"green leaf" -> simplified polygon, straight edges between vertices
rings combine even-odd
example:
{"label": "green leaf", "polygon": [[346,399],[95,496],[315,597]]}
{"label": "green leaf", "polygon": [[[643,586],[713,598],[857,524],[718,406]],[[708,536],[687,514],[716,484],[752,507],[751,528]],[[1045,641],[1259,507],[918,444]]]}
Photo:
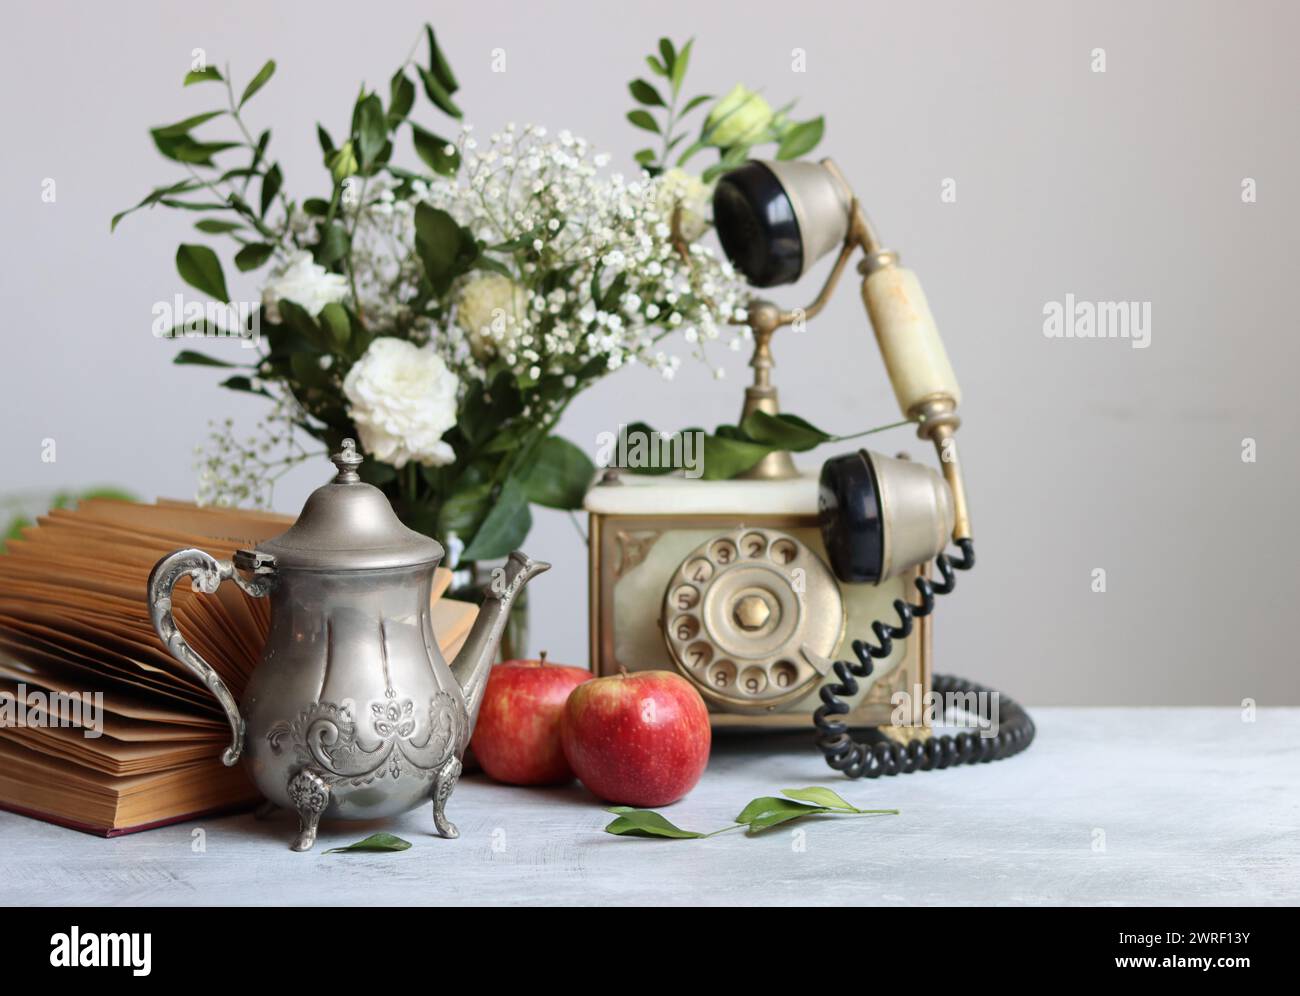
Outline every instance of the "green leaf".
{"label": "green leaf", "polygon": [[111,220],[110,231],[114,230],[122,218],[142,208],[152,206],[165,198],[175,194],[189,192],[201,186],[199,182],[191,180],[183,180],[169,186],[155,189],[133,207],[117,213]]}
{"label": "green leaf", "polygon": [[331,337],[337,349],[341,351],[346,348],[351,338],[352,331],[350,318],[345,308],[337,302],[330,302],[323,307],[318,316],[319,324]]}
{"label": "green leaf", "polygon": [[634,155],[634,160],[645,167],[651,165],[656,161],[657,155],[654,149],[647,148],[637,151]]}
{"label": "green leaf", "polygon": [[257,92],[261,89],[274,73],[276,66],[274,60],[268,60],[253,78],[245,88],[238,104],[240,108]]}
{"label": "green leaf", "polygon": [[840,809],[853,812],[861,812],[832,790],[819,786],[811,786],[801,789],[782,789],[782,795],[793,800],[830,809]]}
{"label": "green leaf", "polygon": [[197,83],[208,81],[222,81],[223,77],[215,67],[207,67],[200,70],[193,70],[187,73],[183,82],[183,86],[188,86]]}
{"label": "green leaf", "polygon": [[655,107],[662,107],[667,105],[654,86],[644,80],[637,78],[628,84],[629,91],[635,100],[644,105]]}
{"label": "green leaf", "polygon": [[237,267],[242,272],[247,272],[259,268],[270,258],[274,251],[274,246],[267,243],[249,243],[240,249],[233,259]]}
{"label": "green leaf", "polygon": [[330,384],[330,378],[328,372],[320,366],[320,360],[319,356],[307,353],[300,352],[290,355],[290,368],[297,385],[307,388],[324,388]]}
{"label": "green leaf", "polygon": [[332,138],[327,130],[323,126],[317,123],[317,132],[318,142],[322,151],[327,157],[334,152],[335,148]]}
{"label": "green leaf", "polygon": [[160,154],[173,161],[195,165],[213,166],[211,156],[240,145],[236,142],[199,142],[187,134],[169,135],[160,134],[155,130],[151,130],[150,134]]}
{"label": "green leaf", "polygon": [[727,149],[718,163],[705,170],[700,178],[707,184],[714,178],[738,166],[750,157],[750,145],[737,145]]}
{"label": "green leaf", "polygon": [[529,502],[564,510],[581,509],[586,492],[595,474],[595,466],[586,453],[573,443],[559,436],[550,435],[539,444],[530,467],[523,474],[523,487]]}
{"label": "green leaf", "polygon": [[203,245],[191,244],[182,244],[178,249],[176,255],[176,265],[181,278],[191,286],[220,301],[228,303],[229,297],[221,265],[218,258],[213,250]]}
{"label": "green leaf", "polygon": [[490,511],[461,557],[466,560],[488,560],[505,556],[519,546],[526,537],[531,527],[532,521],[527,499],[517,479],[512,477],[507,480]]}
{"label": "green leaf", "polygon": [[688,66],[691,49],[693,45],[693,39],[690,39],[677,54],[670,71],[670,76],[674,94],[680,91]]}
{"label": "green leaf", "polygon": [[77,501],[95,499],[109,499],[123,501],[134,501],[138,500],[135,495],[122,489],[109,486],[103,487],[91,488],[81,492],[78,496]]}
{"label": "green leaf", "polygon": [[251,167],[238,167],[227,170],[220,175],[217,182],[224,182],[234,179],[239,179],[250,178],[261,175],[259,170],[250,166]]}
{"label": "green leaf", "polygon": [[474,264],[475,268],[498,274],[513,280],[515,276],[510,269],[502,262],[494,258],[481,254],[475,259]]}
{"label": "green leaf", "polygon": [[659,39],[659,51],[668,75],[671,77],[673,72],[676,60],[676,53],[673,45],[670,39],[664,37]]}
{"label": "green leaf", "polygon": [[747,825],[749,833],[753,833],[808,816],[831,812],[829,808],[801,803],[793,800],[770,796],[753,799],[736,818],[736,822]]}
{"label": "green leaf", "polygon": [[740,429],[750,439],[780,449],[785,449],[799,452],[811,449],[834,438],[797,416],[787,413],[773,414],[755,410],[743,420]]}
{"label": "green leaf", "polygon": [[314,261],[320,265],[328,268],[346,256],[350,246],[349,238],[346,230],[343,225],[338,222],[332,222],[322,228],[320,234],[320,239],[313,251]]}
{"label": "green leaf", "polygon": [[224,234],[240,230],[245,227],[239,223],[214,219],[203,219],[195,223],[196,229],[209,234]]}
{"label": "green leaf", "polygon": [[820,116],[809,121],[796,125],[785,134],[780,143],[776,155],[777,160],[795,159],[809,152],[821,141],[824,131],[824,117]]}
{"label": "green leaf", "polygon": [[165,137],[173,137],[187,134],[193,128],[213,118],[221,116],[229,112],[218,110],[199,114],[167,126],[161,126],[152,130],[153,134]]}
{"label": "green leaf", "polygon": [[408,850],[412,846],[410,842],[387,832],[382,832],[373,834],[362,840],[346,846],[325,850],[323,854],[342,853],[379,852],[392,852]]}
{"label": "green leaf", "polygon": [[421,79],[425,91],[431,102],[445,113],[457,119],[462,118],[462,112],[451,99],[451,94],[432,72],[422,67],[416,67]]}
{"label": "green leaf", "polygon": [[455,533],[459,536],[472,535],[479,527],[490,507],[491,487],[490,482],[481,482],[456,490],[441,503],[438,516],[438,534],[444,536],[450,533]]}
{"label": "green leaf", "polygon": [[435,32],[427,22],[425,26],[430,53],[431,71],[447,94],[454,94],[458,89],[458,83],[442,51],[437,43]]}
{"label": "green leaf", "polygon": [[[454,176],[459,168],[460,162],[460,152],[445,139],[424,129],[412,122],[411,124],[415,149],[418,155],[434,173],[449,177]],[[450,153],[446,150],[450,148]]]}
{"label": "green leaf", "polygon": [[[0,539],[6,540],[21,539],[23,534],[24,529],[35,524],[29,519],[22,516],[15,516],[9,523],[4,535]],[[0,552],[4,552],[1,548]]]}
{"label": "green leaf", "polygon": [[654,54],[646,56],[647,64],[656,75],[668,77],[668,70],[659,60]]}
{"label": "green leaf", "polygon": [[[281,299],[276,303],[283,323],[301,338],[308,347],[323,352],[329,352],[332,347],[332,338],[317,323],[313,316],[297,303],[287,299]],[[310,362],[300,373],[301,378],[315,382],[322,382],[327,379],[320,368],[318,355],[310,355],[300,348],[292,353],[291,362],[301,358]],[[298,372],[297,365],[294,372]]]}
{"label": "green leaf", "polygon": [[426,274],[437,293],[444,293],[454,278],[469,270],[478,254],[477,244],[472,235],[461,228],[448,213],[422,202],[417,205],[415,214],[416,248]]}
{"label": "green leaf", "polygon": [[248,376],[239,375],[228,378],[221,382],[219,386],[239,392],[256,394],[261,396],[272,397],[265,389],[254,386],[252,381]]}
{"label": "green leaf", "polygon": [[686,103],[678,115],[679,118],[684,116],[696,108],[714,99],[713,95],[704,94],[691,99]]}
{"label": "green leaf", "polygon": [[413,105],[415,97],[415,86],[403,70],[399,70],[392,78],[390,82],[390,103],[388,111],[389,126],[394,127],[408,115]]}
{"label": "green leaf", "polygon": [[239,365],[217,359],[208,355],[189,350],[182,350],[175,355],[172,362],[177,365],[197,365],[224,368],[233,368]]}
{"label": "green leaf", "polygon": [[262,182],[260,196],[260,215],[264,218],[282,185],[282,174],[278,164],[273,164],[264,176]]}
{"label": "green leaf", "polygon": [[696,839],[708,836],[707,834],[681,829],[657,812],[620,806],[609,808],[608,812],[616,814],[616,818],[605,827],[605,832],[616,835],[658,838],[687,839]]}
{"label": "green leaf", "polygon": [[357,103],[356,146],[362,168],[367,168],[373,165],[387,141],[387,120],[384,114],[380,98],[376,94],[371,94]]}
{"label": "green leaf", "polygon": [[656,134],[660,134],[660,127],[648,111],[641,109],[637,109],[626,113],[627,120],[635,126],[642,129]]}
{"label": "green leaf", "polygon": [[769,445],[716,435],[705,434],[703,449],[703,480],[725,480],[733,478],[754,466],[774,448]]}

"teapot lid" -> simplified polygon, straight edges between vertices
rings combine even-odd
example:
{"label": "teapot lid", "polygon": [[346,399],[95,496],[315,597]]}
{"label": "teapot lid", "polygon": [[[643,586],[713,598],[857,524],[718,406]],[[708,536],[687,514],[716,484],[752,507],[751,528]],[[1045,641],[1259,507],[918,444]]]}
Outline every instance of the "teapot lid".
{"label": "teapot lid", "polygon": [[395,568],[437,563],[445,553],[440,543],[403,525],[381,490],[360,480],[357,470],[363,460],[351,438],[343,441],[341,451],[331,457],[339,472],[331,481],[316,490],[307,500],[296,522],[284,533],[257,546],[257,552],[273,555],[279,567],[319,570],[357,570]]}

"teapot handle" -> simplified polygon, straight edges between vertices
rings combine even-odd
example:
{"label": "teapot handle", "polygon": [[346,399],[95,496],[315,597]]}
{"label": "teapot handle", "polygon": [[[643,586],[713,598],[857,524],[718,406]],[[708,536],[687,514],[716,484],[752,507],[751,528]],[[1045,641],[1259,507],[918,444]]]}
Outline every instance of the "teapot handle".
{"label": "teapot handle", "polygon": [[[200,678],[224,708],[232,730],[232,744],[223,752],[222,759],[227,767],[236,764],[242,752],[245,726],[233,696],[216,671],[188,645],[177,627],[172,610],[172,591],[182,576],[191,575],[193,590],[208,594],[214,593],[223,580],[232,579],[250,596],[261,597],[270,592],[274,560],[269,555],[239,551],[231,561],[219,561],[201,550],[189,548],[171,553],[155,564],[148,581],[148,599],[153,626],[159,637],[172,655]],[[245,578],[238,569],[248,570],[253,577]]]}

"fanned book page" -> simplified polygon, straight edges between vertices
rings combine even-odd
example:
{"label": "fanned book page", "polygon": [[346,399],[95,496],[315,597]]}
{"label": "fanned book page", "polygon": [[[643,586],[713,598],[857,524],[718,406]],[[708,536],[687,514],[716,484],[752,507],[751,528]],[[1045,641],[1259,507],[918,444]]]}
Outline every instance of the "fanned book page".
{"label": "fanned book page", "polygon": [[[155,563],[173,550],[197,546],[221,560],[283,532],[293,520],[264,512],[207,508],[174,501],[143,504],[95,498],[71,510],[54,510],[0,552],[0,807],[93,833],[111,836],[252,805],[259,797],[241,767],[226,768],[219,758],[230,737],[224,713],[200,680],[168,653],[153,630],[146,598],[147,579]],[[269,626],[269,604],[225,583],[212,595],[198,594],[184,581],[173,592],[173,613],[187,641],[219,674],[238,700],[258,660]],[[478,612],[475,606],[442,597],[452,578],[442,567],[434,578],[432,621],[443,655],[450,660],[463,644]]]}

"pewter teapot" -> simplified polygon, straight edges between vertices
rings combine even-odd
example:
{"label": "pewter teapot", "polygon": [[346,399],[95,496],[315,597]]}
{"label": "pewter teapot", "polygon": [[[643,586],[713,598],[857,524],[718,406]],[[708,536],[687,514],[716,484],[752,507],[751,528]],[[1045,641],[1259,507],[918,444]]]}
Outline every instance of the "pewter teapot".
{"label": "pewter teapot", "polygon": [[[431,798],[435,828],[444,838],[458,836],[444,809],[456,783],[512,602],[530,579],[550,567],[519,552],[511,554],[503,573],[493,580],[467,640],[450,666],[443,660],[430,621],[433,573],[444,552],[439,542],[404,527],[381,491],[361,481],[357,471],[362,460],[350,439],[333,460],[338,474],[310,496],[295,524],[281,535],[222,562],[195,548],[176,551],[157,563],[148,582],[153,625],[172,655],[200,677],[227,711],[233,741],[222,757],[225,765],[237,764],[246,743],[253,781],[270,802],[296,809],[300,826],[293,850],[311,849],[321,817],[362,820],[396,815]],[[253,597],[271,596],[271,626],[260,662],[251,678],[240,709],[218,674],[185,642],[172,616],[171,593],[176,583],[188,574],[195,590],[211,594],[227,578]]]}

